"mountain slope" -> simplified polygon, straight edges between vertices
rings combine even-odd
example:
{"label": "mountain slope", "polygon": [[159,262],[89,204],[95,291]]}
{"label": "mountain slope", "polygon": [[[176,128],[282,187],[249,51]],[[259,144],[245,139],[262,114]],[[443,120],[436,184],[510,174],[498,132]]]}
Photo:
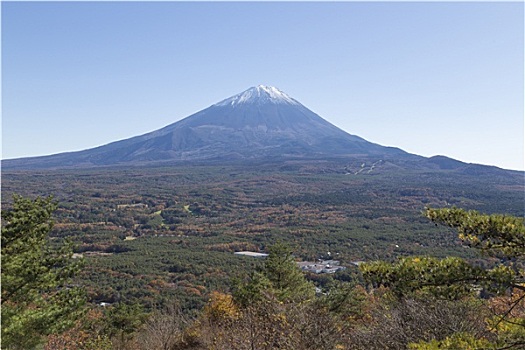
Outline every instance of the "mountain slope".
{"label": "mountain slope", "polygon": [[331,124],[277,88],[259,85],[215,104],[184,119],[153,132],[84,151],[65,153],[48,156],[3,161],[3,167],[10,168],[85,167],[100,165],[137,164],[164,161],[198,161],[215,159],[234,160],[272,158],[312,158],[340,156],[392,156],[401,157],[412,156],[402,150],[373,144],[357,136],[349,134]]}

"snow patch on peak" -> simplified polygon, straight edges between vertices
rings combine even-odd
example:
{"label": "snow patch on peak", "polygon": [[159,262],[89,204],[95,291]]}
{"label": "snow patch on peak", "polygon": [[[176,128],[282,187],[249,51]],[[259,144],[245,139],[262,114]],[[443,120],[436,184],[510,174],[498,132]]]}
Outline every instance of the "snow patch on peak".
{"label": "snow patch on peak", "polygon": [[266,103],[300,105],[301,104],[276,87],[261,85],[257,85],[259,86],[249,88],[248,90],[217,103],[216,106],[234,106],[244,104],[264,104]]}

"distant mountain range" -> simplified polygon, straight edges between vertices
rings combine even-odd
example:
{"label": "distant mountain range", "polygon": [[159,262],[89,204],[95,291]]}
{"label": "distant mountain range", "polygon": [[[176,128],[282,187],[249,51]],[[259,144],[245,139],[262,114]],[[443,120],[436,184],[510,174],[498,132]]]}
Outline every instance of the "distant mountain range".
{"label": "distant mountain range", "polygon": [[215,104],[186,118],[153,132],[90,149],[39,157],[22,158],[2,161],[2,168],[7,169],[32,169],[77,167],[118,166],[127,166],[158,164],[170,164],[184,162],[230,162],[335,159],[380,161],[405,168],[419,168],[455,170],[481,172],[500,170],[499,168],[468,164],[442,156],[427,158],[411,154],[397,148],[383,146],[369,142],[362,138],[348,133],[328,122],[282,91],[274,87],[259,85]]}

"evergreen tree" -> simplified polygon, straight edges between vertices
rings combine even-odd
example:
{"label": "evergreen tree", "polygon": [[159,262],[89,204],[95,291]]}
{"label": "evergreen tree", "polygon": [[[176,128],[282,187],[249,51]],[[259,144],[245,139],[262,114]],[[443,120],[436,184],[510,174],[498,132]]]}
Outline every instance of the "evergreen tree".
{"label": "evergreen tree", "polygon": [[[493,264],[489,269],[473,265],[462,259],[455,257],[440,259],[429,257],[406,257],[393,264],[379,261],[361,265],[360,268],[366,281],[374,287],[383,286],[387,287],[400,299],[423,295],[458,300],[482,288],[487,292],[504,295],[509,301],[508,306],[489,320],[488,330],[498,336],[490,347],[498,348],[525,347],[525,320],[524,313],[517,310],[525,310],[525,219],[506,215],[488,215],[456,208],[446,208],[444,209],[426,209],[425,216],[437,224],[442,224],[457,230],[460,239],[471,247],[492,258]],[[429,349],[447,348],[462,344],[478,346],[479,340],[468,334],[455,334],[441,341],[437,340],[429,343],[412,344],[413,348]]]}
{"label": "evergreen tree", "polygon": [[79,288],[71,285],[72,278],[79,271],[81,262],[72,258],[72,246],[67,241],[64,245],[51,244],[48,235],[53,226],[52,215],[58,205],[50,198],[38,198],[32,200],[15,195],[12,208],[2,212],[1,283],[2,348],[13,349],[29,349],[41,342],[43,336],[60,332],[74,325],[74,321],[81,315],[85,299]]}
{"label": "evergreen tree", "polygon": [[235,300],[240,306],[244,307],[261,302],[270,298],[275,298],[281,302],[299,302],[312,299],[315,294],[315,288],[313,284],[307,280],[295,261],[290,247],[282,243],[277,243],[269,248],[269,255],[266,259],[264,265],[259,271],[255,271],[244,280],[235,280],[233,284],[233,295]]}
{"label": "evergreen tree", "polygon": [[282,243],[278,243],[270,247],[269,251],[269,255],[266,259],[263,273],[270,282],[275,292],[278,299],[282,301],[298,301],[310,299],[314,296],[315,290],[313,284],[307,281],[303,273],[299,268],[294,258],[290,247]]}
{"label": "evergreen tree", "polygon": [[472,247],[491,257],[499,259],[493,267],[486,269],[472,265],[461,258],[449,257],[445,259],[439,259],[428,257],[409,257],[400,259],[397,263],[374,262],[362,265],[361,269],[366,280],[375,286],[380,284],[393,289],[397,294],[404,295],[410,292],[426,290],[444,296],[460,297],[469,290],[476,289],[481,286],[492,292],[503,292],[514,288],[525,292],[525,230],[524,219],[506,215],[486,215],[473,211],[467,211],[456,208],[444,209],[427,209],[425,215],[434,222],[446,225],[457,230],[460,239]]}
{"label": "evergreen tree", "polygon": [[132,304],[119,303],[110,308],[106,315],[106,332],[114,341],[114,348],[117,350],[121,350],[128,348],[128,342],[133,338],[134,334],[142,325],[146,320],[148,315],[143,311],[143,307],[139,304],[136,303]]}

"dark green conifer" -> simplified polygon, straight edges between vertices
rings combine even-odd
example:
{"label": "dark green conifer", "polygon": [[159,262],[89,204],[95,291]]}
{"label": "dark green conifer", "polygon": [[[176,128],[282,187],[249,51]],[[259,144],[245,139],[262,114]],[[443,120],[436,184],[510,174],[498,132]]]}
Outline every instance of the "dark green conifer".
{"label": "dark green conifer", "polygon": [[33,200],[15,196],[12,208],[2,212],[1,262],[2,268],[1,277],[2,293],[1,307],[2,325],[1,331],[2,348],[13,349],[30,349],[42,341],[43,336],[60,332],[72,326],[74,322],[83,312],[84,296],[80,289],[72,284],[72,278],[80,269],[81,261],[72,257],[73,251],[70,243],[58,244],[49,240],[48,235],[53,225],[51,216],[58,206],[51,198],[37,198]]}

